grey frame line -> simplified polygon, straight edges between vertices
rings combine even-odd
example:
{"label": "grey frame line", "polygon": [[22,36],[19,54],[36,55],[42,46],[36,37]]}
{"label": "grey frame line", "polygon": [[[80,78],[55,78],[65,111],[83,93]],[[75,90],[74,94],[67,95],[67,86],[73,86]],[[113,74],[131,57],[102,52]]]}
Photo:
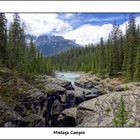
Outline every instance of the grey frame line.
{"label": "grey frame line", "polygon": [[1,1],[5,1],[3,2],[10,1],[27,1],[25,2],[32,1],[119,1],[119,2],[123,1],[127,2],[125,1],[140,1],[140,0],[0,0]]}
{"label": "grey frame line", "polygon": [[[78,13],[93,14],[91,13],[96,14],[119,14],[117,13],[122,14],[129,14],[133,13],[136,14],[140,14],[140,12],[129,12],[131,13],[127,12],[1,12],[0,10],[0,13],[7,13],[12,14],[17,13],[21,14],[19,13],[23,14],[21,13],[26,14],[40,14],[55,13],[76,13],[74,14]],[[100,127],[91,127],[93,126],[85,127],[81,127],[83,126],[77,127],[1,127],[0,125],[0,129],[3,128],[1,129],[10,128],[20,128],[18,129],[23,128],[34,128],[32,129],[41,128],[45,128],[49,129],[50,128],[55,128],[53,129],[58,128],[63,128],[61,129],[66,128],[98,128],[96,129],[105,128],[113,128],[111,129],[115,128],[119,128],[123,129],[128,128],[135,128],[139,129],[140,127],[123,127],[125,128],[119,127],[104,127],[106,126]],[[40,140],[38,139],[30,139],[33,140]],[[6,140],[12,140],[10,139],[3,139]],[[27,140],[25,139],[18,139],[21,140]],[[118,139],[112,139],[114,140],[120,140]],[[103,139],[97,139],[100,140],[105,140]],[[133,139],[128,139],[131,140],[135,140]],[[111,139],[107,139],[110,140],[111,140]],[[20,0],[16,0],[18,1]],[[14,138],[13,140],[15,140]],[[69,138],[68,140],[70,140]],[[127,138],[126,140],[128,140]],[[138,140],[140,140],[139,138]]]}
{"label": "grey frame line", "polygon": [[[16,11],[12,12],[13,11],[7,12],[1,12],[0,10],[0,13],[12,14],[16,13],[23,14],[47,14],[51,13],[49,14],[53,13],[51,14],[55,13],[59,14],[57,13],[64,13],[65,14],[66,13],[70,14],[68,13],[78,14],[76,13],[90,14],[140,14],[140,12],[14,12]],[[18,1],[20,0],[16,0]],[[139,1],[140,1],[140,0],[137,0]]]}

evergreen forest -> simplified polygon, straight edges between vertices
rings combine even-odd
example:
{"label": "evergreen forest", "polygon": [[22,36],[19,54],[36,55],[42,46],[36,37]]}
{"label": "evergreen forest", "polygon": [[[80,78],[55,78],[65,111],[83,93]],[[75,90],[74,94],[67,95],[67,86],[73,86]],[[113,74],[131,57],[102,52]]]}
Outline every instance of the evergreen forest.
{"label": "evergreen forest", "polygon": [[120,31],[119,26],[115,20],[113,24],[113,29],[109,35],[107,41],[106,40],[105,42],[103,38],[100,39],[100,43],[95,45],[91,44],[86,45],[85,47],[81,47],[77,49],[78,48],[69,50],[71,51],[64,52],[53,57],[52,56],[52,61],[54,65],[56,70],[65,71],[69,70],[72,71],[80,71],[89,72],[89,71],[101,77],[111,77],[122,76],[125,80],[127,82],[136,81],[140,81],[140,26],[136,24],[135,18],[134,14],[130,14],[129,17],[128,23],[126,26],[126,30],[124,35],[121,30]]}

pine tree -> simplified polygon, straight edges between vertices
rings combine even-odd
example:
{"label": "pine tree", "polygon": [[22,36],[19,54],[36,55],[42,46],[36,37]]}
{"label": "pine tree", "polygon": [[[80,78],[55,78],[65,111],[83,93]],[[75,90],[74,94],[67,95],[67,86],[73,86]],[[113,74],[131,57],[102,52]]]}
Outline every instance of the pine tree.
{"label": "pine tree", "polygon": [[35,59],[37,55],[37,50],[34,43],[33,42],[33,38],[32,36],[30,41],[29,48],[29,62],[32,62],[34,58]]}
{"label": "pine tree", "polygon": [[123,74],[126,75],[127,65],[128,54],[128,50],[127,39],[125,35],[123,38],[123,45],[124,53],[123,58],[124,56],[123,60],[122,69]]}
{"label": "pine tree", "polygon": [[6,59],[6,53],[7,39],[7,28],[6,23],[7,25],[7,20],[4,13],[0,13],[0,61],[4,63],[5,63]]}
{"label": "pine tree", "polygon": [[138,80],[138,85],[140,81],[140,44],[137,52],[136,62],[135,67],[135,73],[134,77],[137,82]]}
{"label": "pine tree", "polygon": [[25,61],[26,51],[26,44],[25,39],[24,26],[21,26],[20,19],[19,15],[17,13],[13,15],[14,19],[14,20],[10,27],[9,32],[8,47],[8,51],[9,63],[9,67],[15,69],[20,70],[21,68],[22,63],[25,63],[22,61]]}
{"label": "pine tree", "polygon": [[125,125],[128,121],[128,112],[126,111],[125,102],[123,98],[123,95],[120,100],[120,105],[116,114],[115,118],[113,120],[114,125],[117,127],[124,127]]}
{"label": "pine tree", "polygon": [[99,49],[100,49],[99,62],[99,75],[102,76],[103,76],[104,72],[105,65],[104,64],[105,59],[104,54],[104,45],[103,38],[101,38],[100,41],[100,45]]}
{"label": "pine tree", "polygon": [[124,45],[123,36],[121,32],[120,37],[118,41],[118,72],[122,72],[123,63],[124,59],[124,51],[125,53],[124,49]]}
{"label": "pine tree", "polygon": [[110,75],[116,75],[120,68],[119,67],[120,63],[119,65],[119,48],[120,50],[119,46],[119,44],[120,46],[119,41],[122,35],[122,31],[119,29],[119,25],[116,24],[116,22],[114,22],[113,27],[113,31],[111,33],[111,39],[112,43],[111,45],[110,60]]}
{"label": "pine tree", "polygon": [[19,61],[19,53],[20,49],[19,45],[20,39],[20,29],[21,31],[20,24],[20,20],[18,14],[16,14],[14,15],[14,19],[13,23],[11,23],[9,30],[9,34],[8,47],[9,53],[8,51],[9,59],[9,66],[10,68],[14,68],[14,70],[17,66]]}

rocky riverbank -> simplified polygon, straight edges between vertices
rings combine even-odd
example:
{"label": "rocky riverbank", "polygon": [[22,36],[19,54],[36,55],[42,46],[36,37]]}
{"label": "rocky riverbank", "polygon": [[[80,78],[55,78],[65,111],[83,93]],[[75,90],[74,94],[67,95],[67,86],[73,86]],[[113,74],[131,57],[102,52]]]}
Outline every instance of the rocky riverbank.
{"label": "rocky riverbank", "polygon": [[126,84],[122,84],[122,80],[118,78],[112,79],[102,79],[98,78],[94,75],[88,74],[83,73],[78,80],[75,81],[74,86],[70,82],[57,79],[51,76],[44,75],[42,76],[36,76],[31,80],[27,82],[21,78],[15,73],[7,69],[0,70],[0,126],[11,127],[51,127],[55,126],[66,127],[70,126],[74,127],[79,126],[90,126],[94,127],[105,126],[113,126],[112,120],[114,117],[118,108],[121,96],[124,96],[125,101],[127,109],[129,112],[129,121],[127,125],[135,126],[139,126],[140,120],[140,87],[135,83]]}

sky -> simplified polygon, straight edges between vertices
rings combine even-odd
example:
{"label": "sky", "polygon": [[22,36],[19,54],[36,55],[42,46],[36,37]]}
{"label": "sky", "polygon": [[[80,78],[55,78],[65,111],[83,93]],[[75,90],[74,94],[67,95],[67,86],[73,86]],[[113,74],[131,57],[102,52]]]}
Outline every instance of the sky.
{"label": "sky", "polygon": [[[101,37],[103,37],[105,41],[112,30],[114,20],[115,21],[120,25],[120,29],[124,32],[122,33],[125,34],[126,24],[128,21],[129,14],[119,13],[68,13],[41,13],[43,14],[38,13],[34,14],[28,13],[20,13],[19,16],[20,14],[21,21],[25,23],[26,28],[26,33],[29,34],[38,36],[43,34],[50,35],[55,35],[62,36],[67,39],[73,40],[74,41],[78,44],[83,46],[90,43],[96,44],[99,43]],[[13,20],[13,14],[7,12],[6,16],[8,20],[8,27],[10,24]],[[140,14],[135,14],[136,20],[136,24],[140,24]]]}

